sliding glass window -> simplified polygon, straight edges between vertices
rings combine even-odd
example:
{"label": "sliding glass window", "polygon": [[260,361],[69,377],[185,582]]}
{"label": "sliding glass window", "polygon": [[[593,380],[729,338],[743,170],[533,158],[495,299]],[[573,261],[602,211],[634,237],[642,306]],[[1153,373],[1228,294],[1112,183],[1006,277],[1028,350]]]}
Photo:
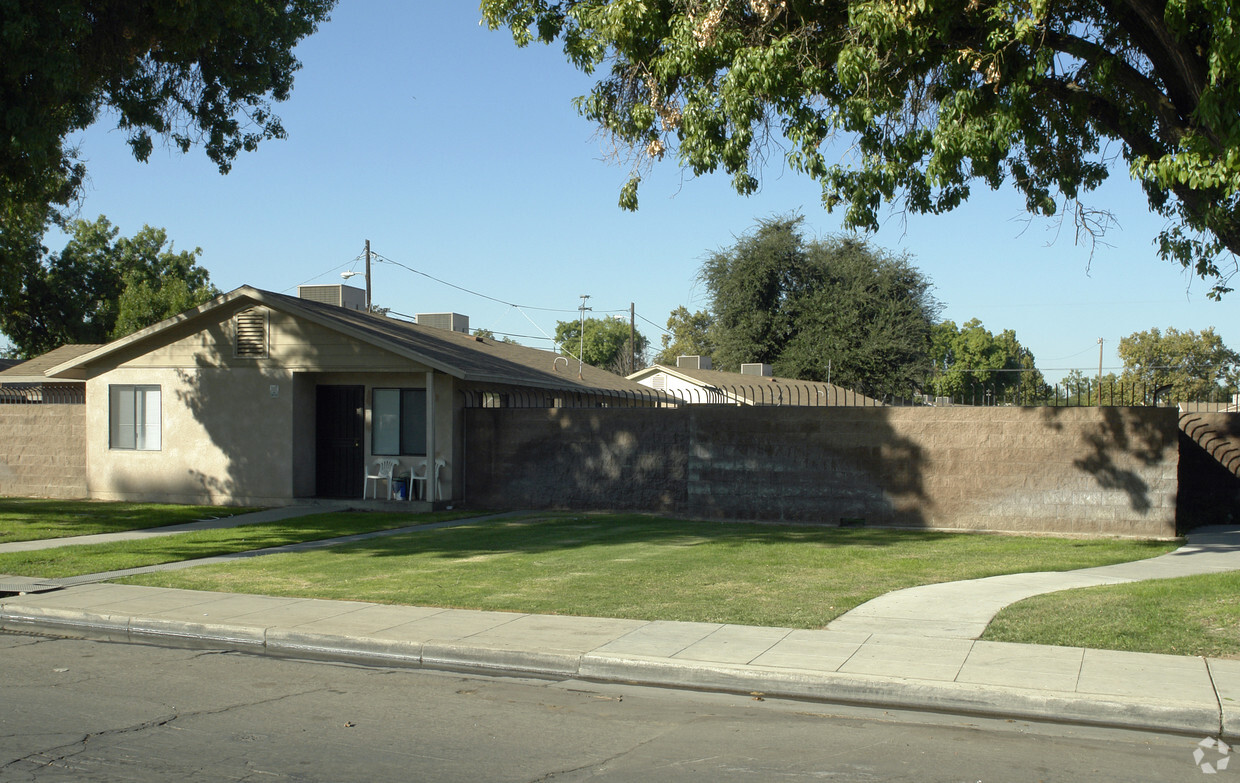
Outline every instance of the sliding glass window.
{"label": "sliding glass window", "polygon": [[156,385],[109,385],[109,444],[111,449],[132,450],[161,450],[161,420],[160,387]]}
{"label": "sliding glass window", "polygon": [[377,389],[372,390],[372,453],[376,455],[407,456],[426,456],[426,390],[421,388],[411,389]]}

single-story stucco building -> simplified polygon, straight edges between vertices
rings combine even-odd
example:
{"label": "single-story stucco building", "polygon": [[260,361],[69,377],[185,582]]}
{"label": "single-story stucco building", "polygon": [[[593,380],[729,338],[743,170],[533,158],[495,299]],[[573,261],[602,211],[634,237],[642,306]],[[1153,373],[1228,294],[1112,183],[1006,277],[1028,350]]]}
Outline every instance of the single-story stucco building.
{"label": "single-story stucco building", "polygon": [[444,502],[463,497],[462,405],[467,394],[487,405],[504,406],[509,396],[594,398],[599,405],[630,404],[639,397],[649,399],[649,389],[622,377],[539,350],[457,332],[461,319],[446,319],[445,328],[409,322],[315,300],[245,287],[109,344],[91,347],[46,369],[46,377],[86,384],[86,484],[91,499],[279,505],[303,498],[361,498],[365,474],[379,457],[399,460],[398,474],[428,471],[423,500]]}

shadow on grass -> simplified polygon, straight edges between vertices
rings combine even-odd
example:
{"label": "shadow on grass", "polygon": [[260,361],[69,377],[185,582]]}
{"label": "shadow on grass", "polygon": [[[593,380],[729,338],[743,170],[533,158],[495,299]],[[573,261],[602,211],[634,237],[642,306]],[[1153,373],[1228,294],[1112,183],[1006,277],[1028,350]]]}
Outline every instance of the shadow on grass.
{"label": "shadow on grass", "polygon": [[[651,544],[686,548],[707,543],[736,549],[793,544],[860,551],[905,547],[910,544],[922,544],[974,538],[985,534],[890,528],[851,528],[695,521],[640,515],[554,515],[478,522],[361,541],[334,547],[328,551],[344,555],[367,555],[378,557],[421,555],[452,559],[499,554],[538,554],[594,547],[620,547],[635,544]],[[1166,542],[1130,541],[1138,551],[1148,549],[1151,556],[1165,552]],[[1094,539],[1066,540],[1066,546],[1087,548],[1114,543]],[[1021,548],[1023,541],[1034,547],[1039,539],[1003,536],[1012,548]]]}
{"label": "shadow on grass", "polygon": [[0,543],[127,531],[176,525],[207,518],[228,517],[256,510],[251,508],[69,500],[17,498],[0,498]]}

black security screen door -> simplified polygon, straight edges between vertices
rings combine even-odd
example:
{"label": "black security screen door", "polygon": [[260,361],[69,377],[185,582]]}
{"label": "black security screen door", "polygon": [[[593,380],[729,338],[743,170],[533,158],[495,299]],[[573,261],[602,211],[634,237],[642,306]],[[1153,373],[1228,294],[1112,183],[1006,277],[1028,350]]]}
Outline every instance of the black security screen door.
{"label": "black security screen door", "polygon": [[363,446],[364,424],[364,386],[317,386],[316,391],[316,496],[330,498],[361,498],[364,475]]}

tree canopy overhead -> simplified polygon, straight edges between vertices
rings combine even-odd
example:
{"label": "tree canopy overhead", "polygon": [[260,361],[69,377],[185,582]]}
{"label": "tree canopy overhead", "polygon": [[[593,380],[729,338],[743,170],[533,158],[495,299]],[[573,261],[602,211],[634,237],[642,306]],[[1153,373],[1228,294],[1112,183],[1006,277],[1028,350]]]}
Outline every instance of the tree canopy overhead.
{"label": "tree canopy overhead", "polygon": [[67,139],[108,112],[125,133],[136,159],[146,160],[158,135],[184,152],[197,143],[224,173],[240,150],[251,150],[264,139],[284,137],[284,131],[270,104],[287,99],[299,64],[291,50],[325,20],[336,0],[4,0],[0,8],[0,174],[0,273],[30,256],[48,220],[77,197],[86,169]]}
{"label": "tree canopy overhead", "polygon": [[[788,165],[820,182],[825,207],[843,207],[846,226],[874,229],[883,203],[899,202],[911,212],[940,213],[961,205],[977,182],[994,189],[1008,183],[1022,194],[1030,214],[1069,216],[1083,232],[1103,232],[1108,216],[1079,201],[1105,179],[1113,161],[1121,156],[1144,189],[1152,210],[1168,221],[1157,242],[1162,257],[1181,263],[1212,284],[1214,297],[1226,291],[1240,247],[1240,17],[1231,3],[1211,0],[808,0],[482,0],[483,14],[492,28],[508,27],[519,45],[560,40],[571,63],[586,72],[609,66],[578,109],[638,157],[635,173],[622,190],[621,205],[635,209],[642,165],[671,154],[694,175],[724,169],[740,193],[752,193],[773,138],[783,135]],[[842,133],[848,149],[829,143]]]}

